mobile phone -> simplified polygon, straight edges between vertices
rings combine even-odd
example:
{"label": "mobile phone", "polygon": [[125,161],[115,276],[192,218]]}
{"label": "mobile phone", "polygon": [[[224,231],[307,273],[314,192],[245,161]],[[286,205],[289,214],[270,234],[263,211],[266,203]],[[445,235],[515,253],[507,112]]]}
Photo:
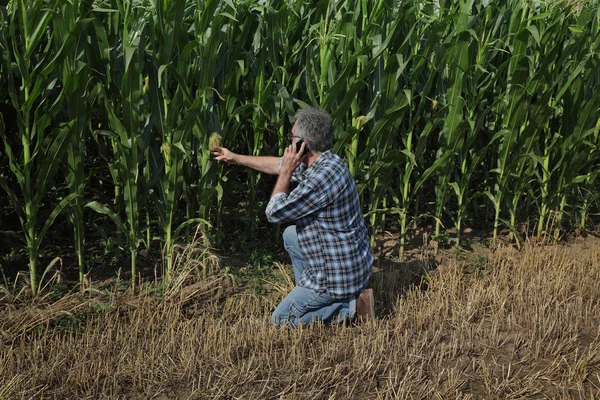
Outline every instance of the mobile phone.
{"label": "mobile phone", "polygon": [[[296,152],[300,152],[301,147],[305,140],[301,139],[296,142]],[[301,154],[305,154],[307,149],[308,149],[307,145],[305,143],[304,152]]]}

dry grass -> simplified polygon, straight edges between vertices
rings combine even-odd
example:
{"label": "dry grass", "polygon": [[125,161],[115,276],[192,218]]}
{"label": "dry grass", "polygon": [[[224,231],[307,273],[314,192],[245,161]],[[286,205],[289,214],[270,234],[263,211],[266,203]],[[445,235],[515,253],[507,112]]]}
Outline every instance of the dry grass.
{"label": "dry grass", "polygon": [[[365,325],[328,327],[318,325],[294,330],[273,328],[267,321],[277,299],[261,298],[235,287],[228,277],[215,277],[167,291],[160,297],[154,294],[136,296],[101,289],[94,295],[68,297],[50,305],[19,308],[4,306],[0,327],[4,333],[0,347],[0,398],[236,398],[261,399],[416,398],[463,399],[571,398],[592,399],[600,396],[600,246],[597,238],[565,246],[526,246],[522,251],[500,250],[461,262],[457,257],[444,260],[418,286],[419,260],[391,271],[384,268],[372,279],[379,302],[378,309],[385,317]],[[76,318],[82,310],[103,307],[102,311],[82,319],[79,328],[65,328],[60,321]]]}

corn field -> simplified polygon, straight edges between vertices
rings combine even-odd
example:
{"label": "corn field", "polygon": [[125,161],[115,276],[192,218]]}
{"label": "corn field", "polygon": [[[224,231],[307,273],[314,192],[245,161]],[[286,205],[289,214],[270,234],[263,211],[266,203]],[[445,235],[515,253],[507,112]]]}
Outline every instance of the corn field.
{"label": "corn field", "polygon": [[412,226],[430,223],[433,237],[443,237],[452,228],[458,245],[464,227],[483,226],[492,231],[494,240],[504,230],[519,244],[525,225],[528,234],[558,237],[565,231],[593,230],[600,213],[600,9],[597,1],[445,0],[247,1],[179,0],[11,0],[0,5],[0,172],[1,200],[17,216],[29,263],[30,288],[35,295],[43,279],[38,263],[40,251],[57,220],[69,221],[82,280],[86,273],[86,240],[91,232],[86,223],[93,215],[111,221],[118,235],[130,257],[132,282],[137,275],[136,262],[140,250],[161,247],[168,278],[173,271],[173,245],[195,225],[204,224],[216,237],[230,221],[224,217],[224,202],[233,192],[244,195],[246,218],[255,221],[268,194],[261,192],[261,175],[211,161],[208,143],[211,133],[220,133],[226,148],[251,155],[280,155],[296,109],[310,104],[331,112],[336,128],[335,152],[345,158],[357,182],[366,219],[374,233],[397,227],[400,234],[400,258]]}

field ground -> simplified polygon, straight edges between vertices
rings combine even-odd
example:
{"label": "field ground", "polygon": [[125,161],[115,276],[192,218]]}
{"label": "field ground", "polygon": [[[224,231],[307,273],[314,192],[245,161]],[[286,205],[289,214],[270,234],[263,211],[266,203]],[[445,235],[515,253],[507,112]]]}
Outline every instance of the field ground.
{"label": "field ground", "polygon": [[124,289],[127,284],[116,279],[95,283],[83,293],[77,292],[54,298],[50,295],[37,305],[20,303],[9,289],[0,294],[0,399],[41,398],[108,398],[203,399],[207,398],[288,399],[404,398],[475,399],[559,398],[590,399],[600,396],[600,239],[591,236],[553,245],[526,244],[519,252],[507,246],[492,252],[483,247],[457,253],[441,252],[436,258],[425,250],[409,253],[405,263],[392,260],[394,240],[390,239],[374,269],[372,283],[377,299],[378,320],[358,325],[328,327],[317,325],[296,330],[269,326],[270,312],[291,284],[289,267],[279,265],[280,274],[267,285],[272,289],[264,296],[228,275],[212,275],[205,279],[196,279],[192,268],[183,268],[174,285],[153,284],[143,287],[137,296]]}

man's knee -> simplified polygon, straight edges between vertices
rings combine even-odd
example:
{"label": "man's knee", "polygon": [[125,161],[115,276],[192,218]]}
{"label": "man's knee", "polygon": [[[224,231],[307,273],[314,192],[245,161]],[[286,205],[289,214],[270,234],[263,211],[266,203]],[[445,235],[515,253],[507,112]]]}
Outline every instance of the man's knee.
{"label": "man's knee", "polygon": [[271,325],[282,326],[286,325],[295,326],[297,325],[297,319],[295,316],[291,315],[289,311],[283,312],[282,310],[276,309],[271,316]]}
{"label": "man's knee", "polygon": [[298,245],[298,241],[296,227],[295,225],[290,225],[284,230],[283,235],[284,247],[287,249],[289,246],[293,246],[297,247]]}
{"label": "man's knee", "polygon": [[282,323],[283,316],[277,311],[279,310],[276,310],[272,313],[271,318],[271,324],[274,325],[280,326]]}
{"label": "man's knee", "polygon": [[274,325],[279,325],[279,315],[276,311],[272,313],[271,318],[271,324]]}

